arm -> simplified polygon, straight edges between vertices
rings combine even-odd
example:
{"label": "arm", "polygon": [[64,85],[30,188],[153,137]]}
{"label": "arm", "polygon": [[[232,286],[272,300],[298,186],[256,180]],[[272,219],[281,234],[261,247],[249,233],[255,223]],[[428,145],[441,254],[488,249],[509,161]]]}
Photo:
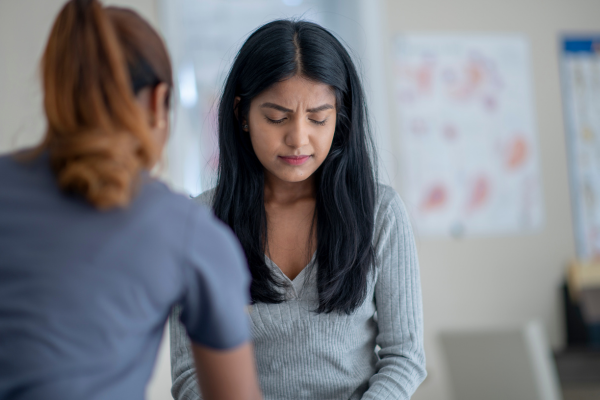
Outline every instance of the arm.
{"label": "arm", "polygon": [[[227,227],[206,211],[194,210],[190,216],[187,251],[183,271],[184,290],[182,298],[170,317],[172,375],[173,382],[172,393],[176,400],[219,399],[260,399],[251,345],[249,323],[245,308],[249,302],[249,275],[241,247]],[[201,397],[197,381],[202,389]]]}
{"label": "arm", "polygon": [[174,399],[179,400],[245,399],[253,400],[261,398],[256,375],[252,347],[249,343],[245,343],[238,347],[228,350],[215,350],[205,346],[191,343],[183,326],[179,321],[180,310],[176,309],[170,317],[172,380],[172,394]]}
{"label": "arm", "polygon": [[192,348],[198,372],[197,377],[203,398],[207,400],[262,400],[255,370],[253,350],[251,343],[246,343],[234,349],[223,351],[210,349],[210,348],[193,344]]}
{"label": "arm", "polygon": [[202,400],[198,385],[195,362],[191,343],[183,325],[179,320],[181,312],[180,308],[176,307],[169,318],[170,336],[170,349],[172,386],[171,391],[172,395],[175,400]]}
{"label": "arm", "polygon": [[382,216],[383,222],[379,237],[376,243],[376,248],[379,271],[375,288],[375,299],[377,310],[379,332],[375,342],[380,346],[379,359],[376,365],[376,372],[369,381],[369,388],[362,398],[363,400],[374,399],[409,399],[426,376],[423,342],[423,325],[421,291],[417,253],[412,230],[405,208],[397,194],[394,193]]}

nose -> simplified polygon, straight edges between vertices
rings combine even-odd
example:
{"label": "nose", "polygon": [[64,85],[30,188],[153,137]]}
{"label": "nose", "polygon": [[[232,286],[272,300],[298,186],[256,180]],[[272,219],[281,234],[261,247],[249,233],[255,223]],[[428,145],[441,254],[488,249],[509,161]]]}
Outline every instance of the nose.
{"label": "nose", "polygon": [[296,118],[292,124],[288,125],[290,128],[286,131],[285,142],[286,145],[294,149],[299,149],[309,144],[309,130],[302,118]]}

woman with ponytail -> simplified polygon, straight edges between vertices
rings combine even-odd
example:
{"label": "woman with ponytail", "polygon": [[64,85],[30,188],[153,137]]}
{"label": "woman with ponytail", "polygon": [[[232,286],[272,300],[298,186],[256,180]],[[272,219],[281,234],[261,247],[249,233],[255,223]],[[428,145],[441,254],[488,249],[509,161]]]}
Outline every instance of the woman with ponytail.
{"label": "woman with ponytail", "polygon": [[162,40],[146,21],[131,10],[102,6],[98,0],[71,0],[63,7],[53,26],[42,60],[44,108],[47,119],[46,135],[38,147],[0,158],[0,381],[0,399],[143,399],[170,308],[178,304],[186,335],[191,339],[198,380],[205,399],[259,399],[246,312],[249,290],[249,278],[242,250],[230,230],[207,210],[172,192],[147,173],[157,161],[167,138],[169,102],[173,84],[170,60]]}

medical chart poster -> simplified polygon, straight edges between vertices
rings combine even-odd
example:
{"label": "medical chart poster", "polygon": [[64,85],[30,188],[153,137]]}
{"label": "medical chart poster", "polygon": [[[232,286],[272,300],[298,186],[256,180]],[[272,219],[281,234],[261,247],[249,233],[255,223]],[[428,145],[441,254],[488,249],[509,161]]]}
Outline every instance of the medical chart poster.
{"label": "medical chart poster", "polygon": [[562,39],[562,53],[561,62],[564,110],[566,125],[566,133],[569,157],[570,181],[575,233],[578,257],[585,260],[600,258],[600,33],[594,37],[566,37]]}
{"label": "medical chart poster", "polygon": [[528,44],[524,38],[514,35],[407,34],[398,36],[395,41],[393,69],[395,106],[399,117],[397,130],[402,172],[402,194],[414,224],[416,233],[421,236],[504,235],[532,232],[543,226],[543,203]]}

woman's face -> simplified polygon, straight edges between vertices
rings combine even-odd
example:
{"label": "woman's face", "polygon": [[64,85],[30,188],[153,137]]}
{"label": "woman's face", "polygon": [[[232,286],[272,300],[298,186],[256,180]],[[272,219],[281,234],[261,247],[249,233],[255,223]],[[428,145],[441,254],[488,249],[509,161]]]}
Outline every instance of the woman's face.
{"label": "woman's face", "polygon": [[246,123],[254,151],[263,166],[268,177],[291,183],[304,181],[312,175],[324,161],[330,150],[336,126],[336,99],[333,89],[328,85],[308,80],[302,77],[295,76],[270,87],[252,100]]}

